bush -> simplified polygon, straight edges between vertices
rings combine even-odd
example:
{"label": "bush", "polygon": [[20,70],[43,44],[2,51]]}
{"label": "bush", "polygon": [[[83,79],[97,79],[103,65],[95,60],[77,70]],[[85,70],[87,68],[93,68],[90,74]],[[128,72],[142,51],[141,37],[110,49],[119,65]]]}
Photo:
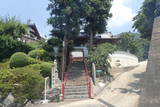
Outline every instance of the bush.
{"label": "bush", "polygon": [[37,41],[31,41],[33,42],[28,42],[27,45],[28,45],[34,49],[36,49],[38,46],[39,45]]}
{"label": "bush", "polygon": [[18,53],[13,54],[10,59],[10,68],[24,67],[25,66],[29,64],[29,59],[27,55],[25,53],[21,52],[16,52]]}
{"label": "bush", "polygon": [[28,55],[33,58],[39,59],[42,60],[47,60],[47,52],[45,50],[41,49],[38,49],[30,51]]}
{"label": "bush", "polygon": [[43,77],[40,75],[39,71],[28,67],[21,67],[23,68],[19,68],[4,70],[0,71],[0,95],[4,98],[11,92],[15,98],[15,101],[22,104],[25,100],[31,100],[40,98],[42,94],[43,89],[44,81]]}
{"label": "bush", "polygon": [[41,75],[44,77],[48,77],[49,76],[50,77],[51,76],[51,72],[53,65],[52,63],[44,62],[40,64],[36,64],[30,65],[28,66],[37,70],[40,70]]}
{"label": "bush", "polygon": [[113,45],[108,43],[103,43],[105,44],[101,44],[97,46],[94,50],[90,51],[88,58],[87,56],[87,61],[90,66],[92,63],[95,63],[96,67],[101,68],[101,70],[106,71],[107,73],[109,66],[110,68],[110,64],[108,60],[107,60],[109,56],[109,54],[114,53],[112,52],[116,51],[116,46]]}
{"label": "bush", "polygon": [[41,64],[43,62],[39,60],[34,58],[28,57],[29,61],[29,64]]}
{"label": "bush", "polygon": [[32,50],[32,48],[24,43],[20,41],[15,40],[10,37],[6,35],[0,35],[0,61],[4,60],[4,59],[8,58],[13,54],[16,52],[22,52],[27,53]]}
{"label": "bush", "polygon": [[7,69],[9,68],[9,61],[5,61],[7,62],[0,63],[0,70]]}

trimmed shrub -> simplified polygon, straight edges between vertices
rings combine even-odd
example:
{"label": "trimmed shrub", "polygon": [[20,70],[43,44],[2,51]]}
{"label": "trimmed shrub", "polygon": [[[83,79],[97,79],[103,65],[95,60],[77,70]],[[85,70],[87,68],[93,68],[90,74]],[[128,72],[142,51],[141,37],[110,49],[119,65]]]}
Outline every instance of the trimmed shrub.
{"label": "trimmed shrub", "polygon": [[27,55],[25,53],[21,52],[16,52],[18,53],[13,54],[10,59],[10,65],[9,63],[10,67],[11,68],[23,67],[29,64],[29,59]]}
{"label": "trimmed shrub", "polygon": [[43,62],[39,60],[34,58],[28,57],[29,61],[29,64],[41,64]]}
{"label": "trimmed shrub", "polygon": [[0,70],[7,69],[9,68],[9,61],[5,61],[7,62],[0,63]]}
{"label": "trimmed shrub", "polygon": [[46,60],[47,54],[47,52],[45,50],[41,49],[36,49],[31,51],[30,51],[28,55],[33,58],[39,59],[42,60]]}
{"label": "trimmed shrub", "polygon": [[40,64],[36,64],[30,65],[28,66],[37,70],[40,70],[41,75],[44,77],[48,77],[49,76],[50,77],[51,76],[51,72],[53,65],[52,63],[44,62]]}
{"label": "trimmed shrub", "polygon": [[26,100],[32,100],[37,99],[41,97],[42,97],[42,92],[44,88],[43,89],[44,83],[44,78],[41,76],[39,71],[32,68],[26,67],[20,67],[22,68],[8,69],[0,71],[0,95],[4,98],[11,92],[15,98],[15,102],[18,103],[22,104]]}

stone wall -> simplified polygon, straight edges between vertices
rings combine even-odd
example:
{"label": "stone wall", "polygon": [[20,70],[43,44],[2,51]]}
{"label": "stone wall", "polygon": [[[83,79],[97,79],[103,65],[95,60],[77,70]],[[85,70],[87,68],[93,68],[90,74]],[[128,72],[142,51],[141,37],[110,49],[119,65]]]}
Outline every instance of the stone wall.
{"label": "stone wall", "polygon": [[144,76],[141,81],[143,83],[142,86],[140,98],[139,105],[139,107],[160,107],[160,17],[159,17],[155,19],[153,29],[151,42],[150,46],[148,62],[147,66],[147,70]]}
{"label": "stone wall", "polygon": [[112,67],[113,68],[120,68],[133,66],[137,66],[138,64],[138,58],[134,55],[127,52],[119,51],[118,51],[114,52],[114,53],[110,55],[110,60],[109,60]]}

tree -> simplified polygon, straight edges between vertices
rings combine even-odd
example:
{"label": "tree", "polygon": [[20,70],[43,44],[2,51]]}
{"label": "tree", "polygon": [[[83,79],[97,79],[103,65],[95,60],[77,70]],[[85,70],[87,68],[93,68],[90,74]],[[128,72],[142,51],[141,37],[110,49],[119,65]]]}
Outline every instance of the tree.
{"label": "tree", "polygon": [[32,51],[32,48],[24,43],[20,41],[15,40],[9,36],[4,35],[0,35],[0,61],[2,61],[2,60],[10,57],[13,53],[18,52],[23,52],[28,53],[31,49]]}
{"label": "tree", "polygon": [[[78,35],[80,31],[80,10],[79,3],[80,5],[80,0],[50,0],[50,2],[47,9],[51,12],[50,13],[51,17],[48,20],[48,24],[52,25],[53,28],[51,32],[52,34],[52,36],[56,36],[64,41],[63,53],[62,58],[62,68],[61,75],[62,75],[66,68],[66,57],[68,52],[67,51],[68,40],[69,40]],[[62,81],[63,80],[63,76],[61,76]]]}
{"label": "tree", "polygon": [[140,34],[141,32],[141,37],[146,38],[149,40],[151,39],[152,30],[153,26],[154,18],[158,16],[160,16],[160,4],[159,0],[145,0],[143,3],[142,7],[141,7],[139,12],[138,13],[134,18],[133,20],[134,22],[133,28],[137,29]]}
{"label": "tree", "polygon": [[87,61],[90,66],[92,63],[96,63],[94,64],[99,68],[100,68],[104,71],[108,72],[108,68],[111,67],[109,61],[107,60],[109,56],[109,54],[110,54],[117,50],[116,46],[113,45],[108,43],[103,43],[105,44],[98,45],[95,49],[91,50],[88,57],[87,56]]}
{"label": "tree", "polygon": [[0,61],[1,61],[6,58],[9,58],[13,53],[18,52],[24,52],[26,53],[32,49],[31,47],[22,42],[17,40],[17,38],[19,38],[25,34],[27,33],[27,25],[26,25],[15,19],[15,17],[9,18],[11,17],[7,17],[4,19],[0,18],[0,51],[1,49],[0,54]]}
{"label": "tree", "polygon": [[104,33],[102,32],[106,31],[107,20],[111,17],[111,14],[109,13],[111,6],[111,1],[113,0],[50,0],[51,3],[48,6],[48,10],[50,10],[51,17],[49,18],[48,23],[52,25],[53,29],[51,32],[52,32],[52,35],[55,35],[59,37],[72,37],[79,34],[80,30],[84,30],[89,36],[90,34],[90,47],[92,47],[93,42],[93,38],[96,34],[97,33]]}
{"label": "tree", "polygon": [[16,18],[15,17],[9,18],[11,17],[7,17],[4,19],[0,18],[0,36],[3,35],[7,35],[13,38],[14,39],[16,39],[22,36],[27,33],[27,25],[26,24],[22,24],[20,21],[16,20]]}
{"label": "tree", "polygon": [[98,33],[102,33],[106,31],[107,20],[112,16],[110,12],[111,5],[111,1],[113,0],[82,0],[82,7],[81,5],[83,12],[82,10],[83,14],[82,19],[84,27],[84,31],[89,35],[90,35],[90,48],[92,48],[93,43],[93,39],[96,34]]}
{"label": "tree", "polygon": [[141,38],[140,39],[140,34],[128,32],[124,33],[121,33],[120,35],[121,39],[117,44],[117,48],[118,46],[119,50],[125,51],[129,51],[130,53],[134,54],[141,60],[146,59],[148,55],[148,52],[149,44],[148,40]]}
{"label": "tree", "polygon": [[50,0],[50,4],[49,4],[47,9],[49,9],[47,10],[51,12],[50,13],[51,17],[48,20],[48,24],[51,24],[53,28],[51,32],[53,36],[54,35],[57,36],[62,39],[66,37],[66,39],[68,39],[74,36],[77,36],[79,33],[80,29],[79,20],[80,18],[79,11],[80,13],[79,8],[80,0]]}

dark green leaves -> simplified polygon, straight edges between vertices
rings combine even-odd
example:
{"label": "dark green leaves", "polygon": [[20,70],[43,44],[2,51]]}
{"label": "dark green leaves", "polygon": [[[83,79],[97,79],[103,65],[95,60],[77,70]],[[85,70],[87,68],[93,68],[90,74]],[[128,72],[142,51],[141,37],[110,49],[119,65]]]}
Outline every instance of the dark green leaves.
{"label": "dark green leaves", "polygon": [[113,53],[116,49],[116,47],[111,44],[107,43],[99,45],[98,46],[98,47],[91,51],[90,51],[89,55],[87,59],[87,61],[89,64],[94,63],[96,64],[96,66],[104,70],[107,70],[108,67],[110,67],[110,65],[107,59],[108,59],[109,55],[109,54]]}
{"label": "dark green leaves", "polygon": [[0,36],[3,35],[7,35],[15,39],[16,39],[22,36],[27,33],[27,25],[23,24],[19,21],[15,19],[15,17],[12,18],[0,19]]}
{"label": "dark green leaves", "polygon": [[146,38],[149,40],[151,39],[152,28],[153,26],[154,18],[158,16],[160,16],[160,1],[158,0],[145,0],[137,16],[135,16],[133,20],[134,22],[133,28],[137,29],[139,32],[140,34],[141,32],[141,37]]}
{"label": "dark green leaves", "polygon": [[140,60],[142,60],[146,58],[147,58],[149,45],[149,42],[145,39],[140,38],[140,35],[136,33],[126,32],[128,33],[124,33],[120,34],[121,38],[121,39],[118,43],[117,45],[119,49],[120,50],[124,51],[128,51],[133,54],[137,56]]}

